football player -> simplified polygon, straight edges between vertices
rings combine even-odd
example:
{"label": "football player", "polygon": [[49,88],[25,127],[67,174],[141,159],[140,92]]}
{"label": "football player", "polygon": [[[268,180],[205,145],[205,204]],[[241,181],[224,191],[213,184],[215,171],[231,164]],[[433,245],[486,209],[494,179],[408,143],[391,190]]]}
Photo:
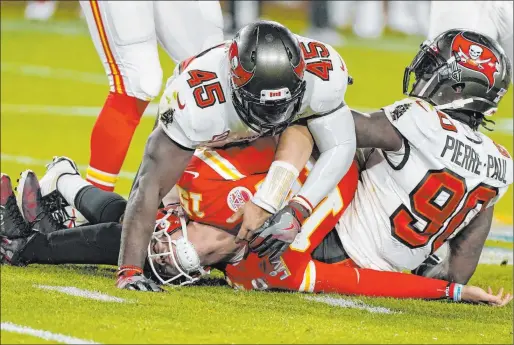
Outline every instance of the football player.
{"label": "football player", "polygon": [[92,1],[79,1],[93,41],[108,78],[110,91],[92,130],[90,146],[91,151],[87,177],[88,181],[105,190],[113,190],[135,130],[149,102],[159,94],[162,86],[162,71],[158,54],[158,42],[170,57],[177,63],[210,47],[223,42],[223,19],[219,1]]}
{"label": "football player", "polygon": [[[244,217],[237,237],[239,241],[251,239],[254,231],[272,214],[278,211],[311,151],[298,149],[301,141],[311,147],[313,139],[320,154],[306,182],[289,204],[280,211],[280,217],[292,224],[287,230],[276,233],[266,232],[275,239],[273,254],[277,255],[293,241],[302,221],[309,216],[313,209],[344,176],[351,164],[355,149],[355,131],[352,115],[344,100],[349,78],[347,69],[341,57],[332,47],[317,41],[294,35],[286,27],[274,22],[260,21],[246,26],[240,30],[232,41],[216,46],[180,63],[168,82],[159,106],[160,124],[149,137],[140,170],[129,198],[123,224],[122,242],[119,261],[120,271],[128,272],[127,267],[141,267],[145,259],[146,247],[151,235],[154,213],[162,199],[176,183],[193,155],[195,148],[207,146],[218,147],[250,141],[262,136],[274,136],[282,133],[276,157],[260,189],[244,207]],[[304,161],[298,166],[290,162]]]}
{"label": "football player", "polygon": [[[352,294],[404,298],[451,299],[457,301],[486,302],[492,305],[505,305],[511,300],[510,295],[494,295],[476,287],[451,284],[445,281],[392,272],[381,272],[360,268],[342,256],[333,226],[354,195],[357,179],[357,169],[355,163],[334,191],[316,209],[304,226],[298,238],[277,262],[271,263],[267,257],[261,258],[252,253],[245,260],[246,245],[235,243],[225,217],[249,200],[262,180],[274,156],[274,143],[261,142],[259,146],[237,149],[210,151],[206,150],[195,156],[177,186],[184,215],[175,203],[158,212],[154,235],[148,249],[148,268],[161,283],[192,283],[208,272],[210,266],[226,270],[228,284],[239,289],[264,289],[273,288],[297,291]],[[18,209],[8,176],[2,175],[2,189],[6,198],[5,208],[9,211],[4,218],[7,222],[2,230],[2,261],[16,265],[34,263],[58,264],[63,263],[116,264],[120,243],[121,226],[117,221],[123,212],[124,199],[114,194],[105,192],[82,180],[70,160],[58,157],[50,166],[42,182],[42,187],[49,183],[56,185],[58,193],[64,194],[68,202],[79,209],[94,225],[62,230],[58,230],[48,218],[49,212],[48,195],[43,198],[37,179],[31,171],[24,172],[20,180],[19,193],[24,218],[37,226],[39,231],[31,233],[18,226],[24,222]],[[206,152],[217,156],[218,162],[241,176],[238,180],[228,180],[213,168],[212,161],[206,158]],[[144,280],[135,274],[132,283],[139,290],[161,291],[152,280]],[[298,180],[296,189],[300,187],[311,165],[309,163]],[[248,156],[259,158],[252,163]],[[216,224],[215,228],[205,224]]]}
{"label": "football player", "polygon": [[423,43],[420,50],[405,71],[403,82],[403,92],[410,97],[386,107],[370,115],[354,113],[358,146],[375,148],[368,152],[355,197],[338,224],[337,231],[345,252],[359,267],[392,271],[413,270],[446,242],[449,246],[449,255],[438,271],[437,278],[464,284],[469,280],[475,270],[485,241],[490,231],[494,207],[507,190],[513,179],[512,159],[507,150],[480,131],[480,126],[489,129],[491,119],[511,83],[512,68],[504,51],[499,44],[489,37],[473,31],[449,30],[434,39]]}

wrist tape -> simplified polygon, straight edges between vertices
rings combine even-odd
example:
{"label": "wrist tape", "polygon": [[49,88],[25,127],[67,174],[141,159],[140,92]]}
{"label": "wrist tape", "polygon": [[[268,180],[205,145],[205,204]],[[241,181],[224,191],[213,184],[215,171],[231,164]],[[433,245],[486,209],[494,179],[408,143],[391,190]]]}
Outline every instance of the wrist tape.
{"label": "wrist tape", "polygon": [[292,164],[282,161],[274,161],[271,165],[265,180],[257,191],[252,199],[253,203],[267,211],[273,214],[278,211],[286,198],[295,180],[298,176],[299,172]]}

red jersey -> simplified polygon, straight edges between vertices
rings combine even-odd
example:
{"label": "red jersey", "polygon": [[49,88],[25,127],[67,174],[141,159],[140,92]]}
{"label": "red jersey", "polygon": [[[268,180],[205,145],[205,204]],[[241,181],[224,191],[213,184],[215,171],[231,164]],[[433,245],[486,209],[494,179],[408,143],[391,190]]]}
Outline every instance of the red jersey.
{"label": "red jersey", "polygon": [[[383,272],[360,268],[350,259],[334,264],[328,264],[312,259],[311,254],[333,228],[353,198],[358,184],[358,171],[355,161],[348,172],[333,191],[315,208],[312,214],[302,225],[302,230],[281,258],[279,263],[271,265],[266,257],[260,259],[253,253],[239,263],[226,265],[226,279],[232,287],[242,289],[267,289],[274,288],[297,291],[316,292],[330,292],[346,294],[360,294],[372,296],[385,296],[401,298],[436,298],[451,297],[452,290],[445,281],[394,272]],[[227,223],[227,219],[250,199],[264,180],[274,157],[276,145],[272,138],[265,138],[257,141],[246,147],[234,147],[227,149],[198,149],[177,185],[182,206],[189,216],[190,220],[231,231],[236,224]],[[310,170],[309,163],[301,172],[290,195],[299,190]]]}
{"label": "red jersey", "polygon": [[[226,149],[197,149],[185,171],[177,184],[181,205],[191,220],[230,231],[236,227],[242,220],[237,223],[227,223],[226,220],[231,216],[242,206],[253,197],[258,187],[264,180],[275,155],[276,143],[273,138],[262,138],[245,147],[233,147]],[[305,181],[309,169],[307,166],[299,175],[292,192]]]}

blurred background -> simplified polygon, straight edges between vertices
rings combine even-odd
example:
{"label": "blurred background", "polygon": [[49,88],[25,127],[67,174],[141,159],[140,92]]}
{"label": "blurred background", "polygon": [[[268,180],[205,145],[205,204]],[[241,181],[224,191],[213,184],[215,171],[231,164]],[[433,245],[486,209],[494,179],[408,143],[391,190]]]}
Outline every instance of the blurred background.
{"label": "blurred background", "polygon": [[[89,157],[89,143],[91,130],[108,92],[108,84],[103,67],[95,50],[77,1],[1,1],[1,156],[2,171],[16,177],[23,169],[31,168],[39,175],[43,174],[45,164],[55,155],[64,155],[74,158],[84,173]],[[221,1],[224,15],[226,39],[230,39],[237,29],[258,18],[277,20],[287,26],[295,33],[317,39],[332,45],[341,53],[355,84],[348,88],[346,100],[350,106],[367,112],[403,98],[402,90],[403,71],[415,55],[420,44],[427,36],[430,11],[430,1],[318,1]],[[150,104],[135,134],[115,191],[126,196],[142,156],[145,141],[150,132],[155,118],[157,98]],[[512,152],[512,91],[509,91],[494,119],[497,123],[492,138]],[[512,187],[495,212],[495,221],[498,227],[509,229],[506,233],[512,240]],[[161,50],[160,58],[165,80],[171,75],[175,63]]]}

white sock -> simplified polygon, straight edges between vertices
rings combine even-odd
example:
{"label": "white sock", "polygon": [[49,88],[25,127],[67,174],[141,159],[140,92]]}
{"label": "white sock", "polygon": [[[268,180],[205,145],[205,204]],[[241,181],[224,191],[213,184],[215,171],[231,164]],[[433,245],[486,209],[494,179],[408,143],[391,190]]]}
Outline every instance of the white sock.
{"label": "white sock", "polygon": [[57,185],[57,189],[62,195],[71,207],[76,208],[74,201],[77,194],[85,187],[92,185],[92,184],[85,180],[79,175],[62,175],[58,180]]}

